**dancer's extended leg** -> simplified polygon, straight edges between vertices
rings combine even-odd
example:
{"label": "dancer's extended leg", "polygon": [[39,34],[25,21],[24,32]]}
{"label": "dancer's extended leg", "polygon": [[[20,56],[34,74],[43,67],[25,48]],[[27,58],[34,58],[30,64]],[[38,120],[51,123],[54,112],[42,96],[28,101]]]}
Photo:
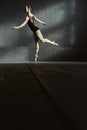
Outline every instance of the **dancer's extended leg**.
{"label": "dancer's extended leg", "polygon": [[59,44],[54,41],[52,41],[46,38],[44,38],[40,30],[39,30],[35,32],[37,33],[36,34],[40,41],[41,40],[44,44],[44,42],[49,43],[53,45],[57,45]]}

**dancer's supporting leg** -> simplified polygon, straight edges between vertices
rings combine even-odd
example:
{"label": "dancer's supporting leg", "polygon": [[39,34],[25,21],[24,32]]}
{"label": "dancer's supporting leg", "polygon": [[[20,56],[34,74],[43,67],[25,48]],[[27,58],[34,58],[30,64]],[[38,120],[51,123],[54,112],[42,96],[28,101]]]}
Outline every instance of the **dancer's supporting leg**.
{"label": "dancer's supporting leg", "polygon": [[34,36],[35,46],[35,58],[34,59],[36,63],[38,59],[39,49],[39,40],[36,34],[34,32]]}
{"label": "dancer's supporting leg", "polygon": [[37,40],[35,43],[35,61],[36,63],[38,59],[39,49],[39,44]]}

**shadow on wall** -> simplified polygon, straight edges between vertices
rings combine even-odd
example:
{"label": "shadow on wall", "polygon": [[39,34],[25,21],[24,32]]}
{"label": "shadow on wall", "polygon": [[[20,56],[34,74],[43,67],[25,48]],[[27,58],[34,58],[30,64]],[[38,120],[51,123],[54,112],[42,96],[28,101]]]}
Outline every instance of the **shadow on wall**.
{"label": "shadow on wall", "polygon": [[56,51],[55,54],[51,54],[50,56],[45,57],[45,60],[43,57],[43,61],[51,61],[55,62],[60,61],[75,62],[77,61],[78,62],[87,62],[87,49],[82,49],[76,48],[72,49],[74,48],[59,48],[59,51]]}

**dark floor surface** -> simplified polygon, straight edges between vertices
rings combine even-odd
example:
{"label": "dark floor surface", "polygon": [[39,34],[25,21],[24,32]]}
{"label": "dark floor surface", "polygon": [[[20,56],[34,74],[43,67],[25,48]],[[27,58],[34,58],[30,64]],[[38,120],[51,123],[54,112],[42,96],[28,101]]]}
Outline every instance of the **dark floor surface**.
{"label": "dark floor surface", "polygon": [[27,130],[31,130],[36,129],[43,130],[47,129],[48,130],[87,130],[87,64],[85,63],[76,63],[60,62],[58,63],[38,63],[10,64],[0,64],[0,130],[22,130],[20,129]]}

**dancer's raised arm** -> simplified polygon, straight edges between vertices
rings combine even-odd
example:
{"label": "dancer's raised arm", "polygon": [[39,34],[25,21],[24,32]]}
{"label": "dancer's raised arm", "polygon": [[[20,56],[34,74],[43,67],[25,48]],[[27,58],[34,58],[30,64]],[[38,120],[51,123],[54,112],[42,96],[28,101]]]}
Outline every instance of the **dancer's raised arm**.
{"label": "dancer's raised arm", "polygon": [[27,23],[29,19],[29,17],[27,16],[25,21],[20,25],[18,26],[14,26],[13,29],[19,29],[25,26]]}
{"label": "dancer's raised arm", "polygon": [[44,22],[36,17],[35,15],[34,18],[37,22],[38,22],[44,25],[46,25],[46,22]]}

